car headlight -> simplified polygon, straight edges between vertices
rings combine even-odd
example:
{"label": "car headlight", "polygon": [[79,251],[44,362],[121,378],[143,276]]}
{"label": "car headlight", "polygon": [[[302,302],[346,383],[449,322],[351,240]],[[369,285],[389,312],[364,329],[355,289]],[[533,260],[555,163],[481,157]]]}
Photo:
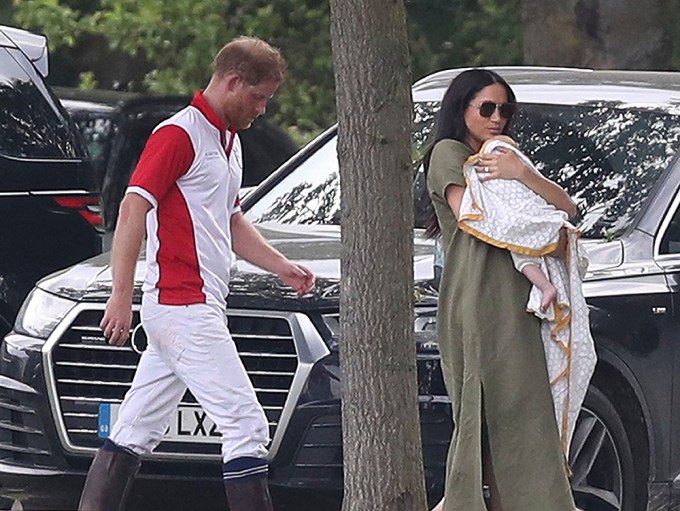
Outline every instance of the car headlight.
{"label": "car headlight", "polygon": [[15,321],[14,332],[42,339],[47,339],[57,325],[77,303],[47,292],[39,288],[34,288],[24,302]]}

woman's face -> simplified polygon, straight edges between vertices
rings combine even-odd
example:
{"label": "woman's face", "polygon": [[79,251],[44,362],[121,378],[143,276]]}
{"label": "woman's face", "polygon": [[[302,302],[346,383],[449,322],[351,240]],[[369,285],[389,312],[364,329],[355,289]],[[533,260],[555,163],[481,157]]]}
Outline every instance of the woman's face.
{"label": "woman's face", "polygon": [[480,113],[480,105],[486,102],[491,102],[499,105],[508,102],[508,96],[505,87],[498,83],[496,83],[485,87],[475,95],[465,110],[464,119],[468,131],[464,141],[476,152],[480,150],[483,143],[490,138],[502,134],[504,128],[508,120],[502,117],[498,108],[495,108],[490,117],[483,117]]}

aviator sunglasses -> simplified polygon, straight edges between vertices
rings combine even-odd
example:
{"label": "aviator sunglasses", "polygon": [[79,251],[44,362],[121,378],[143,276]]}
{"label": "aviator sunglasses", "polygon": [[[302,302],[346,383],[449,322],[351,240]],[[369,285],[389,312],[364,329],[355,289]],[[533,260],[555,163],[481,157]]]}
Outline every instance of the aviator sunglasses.
{"label": "aviator sunglasses", "polygon": [[485,118],[488,118],[492,116],[496,109],[498,109],[501,117],[505,119],[510,119],[516,111],[516,103],[505,103],[497,104],[488,100],[477,105],[472,105],[477,107],[481,116]]}

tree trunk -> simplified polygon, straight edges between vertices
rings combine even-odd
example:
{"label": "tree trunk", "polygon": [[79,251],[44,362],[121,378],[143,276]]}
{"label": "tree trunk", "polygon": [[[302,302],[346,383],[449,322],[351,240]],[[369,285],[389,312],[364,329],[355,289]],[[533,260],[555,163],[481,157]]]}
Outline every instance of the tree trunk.
{"label": "tree trunk", "polygon": [[669,10],[666,0],[522,0],[522,10],[525,64],[589,67],[601,69],[669,69],[671,65],[671,49],[668,37],[664,29]]}
{"label": "tree trunk", "polygon": [[410,130],[412,113],[406,19],[403,0],[331,0],[331,31],[339,126],[338,151],[340,166],[342,214],[342,278],[340,303],[342,335],[340,354],[343,382],[344,510],[425,510],[425,502],[413,332],[413,203]]}

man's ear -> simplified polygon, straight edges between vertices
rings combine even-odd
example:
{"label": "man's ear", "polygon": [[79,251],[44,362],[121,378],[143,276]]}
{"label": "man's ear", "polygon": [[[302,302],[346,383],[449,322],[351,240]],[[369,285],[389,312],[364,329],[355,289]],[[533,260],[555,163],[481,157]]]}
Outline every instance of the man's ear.
{"label": "man's ear", "polygon": [[225,86],[227,91],[232,92],[236,90],[243,84],[243,80],[241,76],[235,73],[231,73],[225,76]]}

